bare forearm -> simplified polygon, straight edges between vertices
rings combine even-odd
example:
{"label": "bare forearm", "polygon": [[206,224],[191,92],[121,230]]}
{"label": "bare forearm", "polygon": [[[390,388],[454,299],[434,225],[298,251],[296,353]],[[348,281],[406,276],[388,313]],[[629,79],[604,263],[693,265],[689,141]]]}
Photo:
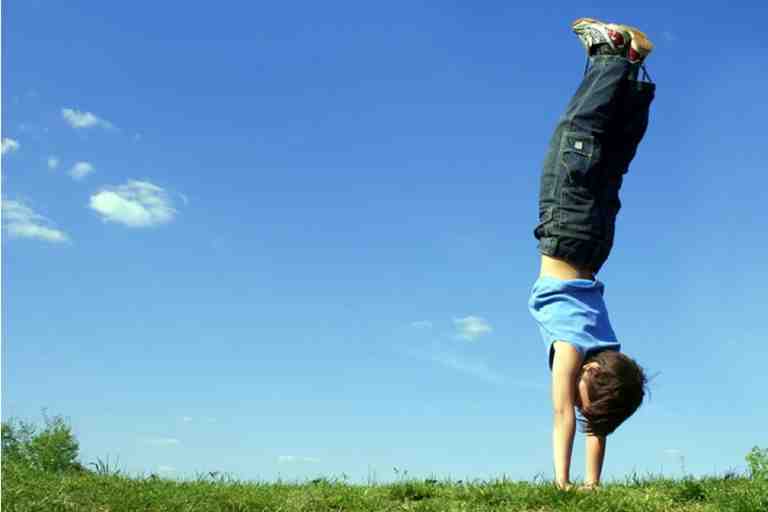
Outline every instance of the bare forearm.
{"label": "bare forearm", "polygon": [[600,436],[586,435],[586,448],[585,452],[586,464],[586,475],[585,484],[592,485],[599,485],[604,460],[606,444],[606,438]]}
{"label": "bare forearm", "polygon": [[569,482],[569,474],[576,420],[574,410],[572,408],[559,412],[555,412],[553,420],[553,452],[555,471],[555,480],[558,485],[562,485]]}

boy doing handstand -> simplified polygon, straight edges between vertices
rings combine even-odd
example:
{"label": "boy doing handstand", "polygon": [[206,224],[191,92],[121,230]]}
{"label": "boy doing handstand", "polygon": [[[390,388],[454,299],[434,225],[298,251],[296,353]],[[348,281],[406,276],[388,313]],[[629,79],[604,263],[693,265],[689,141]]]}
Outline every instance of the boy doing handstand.
{"label": "boy doing handstand", "polygon": [[606,260],[613,245],[615,220],[621,205],[618,194],[625,173],[647,128],[649,108],[655,94],[655,84],[637,79],[644,60],[653,47],[644,34],[632,27],[582,17],[571,25],[588,52],[588,68],[578,89],[557,125],[544,163],[540,186],[539,222],[534,231],[541,257],[540,275],[531,289],[529,309],[537,323],[546,344],[552,381],[553,421],[553,450],[556,484],[563,489],[571,488],[569,474],[577,411],[579,423],[586,435],[586,472],[584,486],[592,489],[599,484],[608,436],[642,404],[647,380],[641,367],[620,351],[621,347],[611,326],[603,296],[604,284],[595,277]]}

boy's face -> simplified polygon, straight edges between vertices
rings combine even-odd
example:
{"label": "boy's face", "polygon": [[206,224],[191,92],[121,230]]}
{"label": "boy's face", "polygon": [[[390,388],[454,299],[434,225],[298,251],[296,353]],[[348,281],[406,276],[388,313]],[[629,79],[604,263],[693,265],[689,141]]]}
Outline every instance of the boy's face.
{"label": "boy's face", "polygon": [[576,406],[581,410],[588,409],[591,403],[588,392],[588,382],[591,376],[590,371],[596,368],[599,368],[599,363],[593,362],[584,366],[584,370],[579,381],[575,401]]}
{"label": "boy's face", "polygon": [[590,404],[590,400],[588,395],[586,381],[586,375],[579,382],[577,394],[575,402],[576,406],[581,410],[589,408]]}

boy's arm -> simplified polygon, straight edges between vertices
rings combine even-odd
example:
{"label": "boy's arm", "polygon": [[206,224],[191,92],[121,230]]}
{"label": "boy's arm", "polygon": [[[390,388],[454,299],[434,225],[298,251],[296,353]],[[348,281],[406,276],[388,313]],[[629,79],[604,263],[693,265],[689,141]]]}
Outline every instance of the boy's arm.
{"label": "boy's arm", "polygon": [[599,485],[602,468],[605,454],[606,444],[606,436],[586,435],[586,477],[584,485],[588,487],[595,487]]}
{"label": "boy's arm", "polygon": [[560,341],[553,342],[555,352],[552,367],[553,434],[553,451],[555,470],[555,480],[557,485],[562,488],[570,487],[569,473],[576,422],[574,407],[575,395],[577,388],[577,380],[583,357],[571,344]]}

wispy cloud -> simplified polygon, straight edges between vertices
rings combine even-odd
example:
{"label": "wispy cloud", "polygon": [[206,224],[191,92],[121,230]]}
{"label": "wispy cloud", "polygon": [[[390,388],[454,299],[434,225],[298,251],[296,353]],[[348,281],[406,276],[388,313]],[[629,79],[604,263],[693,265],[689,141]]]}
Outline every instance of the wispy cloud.
{"label": "wispy cloud", "polygon": [[52,170],[57,168],[59,164],[59,160],[58,157],[52,156],[48,158],[47,162],[48,168]]}
{"label": "wispy cloud", "polygon": [[673,32],[669,31],[664,31],[663,34],[664,39],[669,42],[674,42],[679,40],[679,38],[677,34]]}
{"label": "wispy cloud", "polygon": [[19,149],[20,145],[16,140],[9,138],[2,138],[1,145],[1,154],[4,155],[7,153],[15,152]]}
{"label": "wispy cloud", "polygon": [[37,213],[24,203],[19,201],[12,201],[3,199],[2,204],[3,226],[11,238],[24,238],[35,239],[55,243],[66,243],[70,241],[69,237],[62,231],[49,227],[50,221],[43,216]]}
{"label": "wispy cloud", "polygon": [[178,446],[182,444],[178,439],[172,438],[155,438],[153,439],[149,439],[145,440],[145,443],[154,446]]}
{"label": "wispy cloud", "polygon": [[78,129],[83,128],[98,127],[109,128],[113,128],[113,124],[101,118],[90,112],[83,112],[73,109],[67,108],[63,108],[61,112],[64,120],[74,128]]}
{"label": "wispy cloud", "polygon": [[173,207],[168,194],[160,187],[148,182],[133,181],[121,186],[106,188],[90,197],[90,208],[100,214],[105,222],[115,222],[131,227],[150,227],[167,223],[173,220],[177,212]]}
{"label": "wispy cloud", "polygon": [[521,386],[527,389],[533,387],[537,388],[540,386],[531,386],[530,383],[510,382],[506,377],[492,369],[486,362],[479,358],[465,353],[467,345],[457,346],[455,342],[449,343],[435,341],[430,349],[409,345],[398,345],[398,351],[405,355],[420,361],[425,361],[438,364],[446,368],[462,373],[489,383]]}
{"label": "wispy cloud", "polygon": [[216,418],[208,417],[201,418],[196,420],[191,417],[187,416],[183,416],[185,417],[182,417],[182,421],[186,423],[190,423],[194,421],[199,421],[207,423],[216,423],[217,419]]}
{"label": "wispy cloud", "polygon": [[483,361],[470,359],[457,353],[445,352],[438,352],[431,355],[431,359],[447,367],[478,378],[482,380],[496,384],[500,384],[505,380],[504,377],[493,370]]}
{"label": "wispy cloud", "polygon": [[171,473],[176,472],[176,468],[171,466],[165,465],[159,465],[157,469],[158,473]]}
{"label": "wispy cloud", "polygon": [[453,320],[454,324],[458,331],[457,333],[458,337],[469,341],[473,341],[481,336],[492,332],[492,328],[488,322],[484,318],[475,316],[468,316],[463,318],[458,318]]}
{"label": "wispy cloud", "polygon": [[76,162],[70,170],[69,173],[72,178],[76,180],[81,180],[85,177],[90,174],[95,170],[93,165],[91,163],[84,161],[79,161],[81,162]]}
{"label": "wispy cloud", "polygon": [[319,463],[321,459],[310,457],[304,457],[288,455],[282,455],[278,457],[278,463]]}
{"label": "wispy cloud", "polygon": [[519,385],[519,382],[511,382],[504,376],[493,369],[483,359],[482,354],[477,353],[483,346],[473,343],[466,343],[466,340],[474,340],[481,336],[493,331],[485,318],[470,315],[462,318],[453,318],[453,328],[447,332],[436,332],[433,322],[426,320],[413,321],[406,325],[411,333],[405,332],[398,334],[398,338],[403,336],[407,339],[413,337],[418,337],[407,344],[396,342],[397,351],[405,355],[421,361],[436,363],[441,366],[493,384]]}

